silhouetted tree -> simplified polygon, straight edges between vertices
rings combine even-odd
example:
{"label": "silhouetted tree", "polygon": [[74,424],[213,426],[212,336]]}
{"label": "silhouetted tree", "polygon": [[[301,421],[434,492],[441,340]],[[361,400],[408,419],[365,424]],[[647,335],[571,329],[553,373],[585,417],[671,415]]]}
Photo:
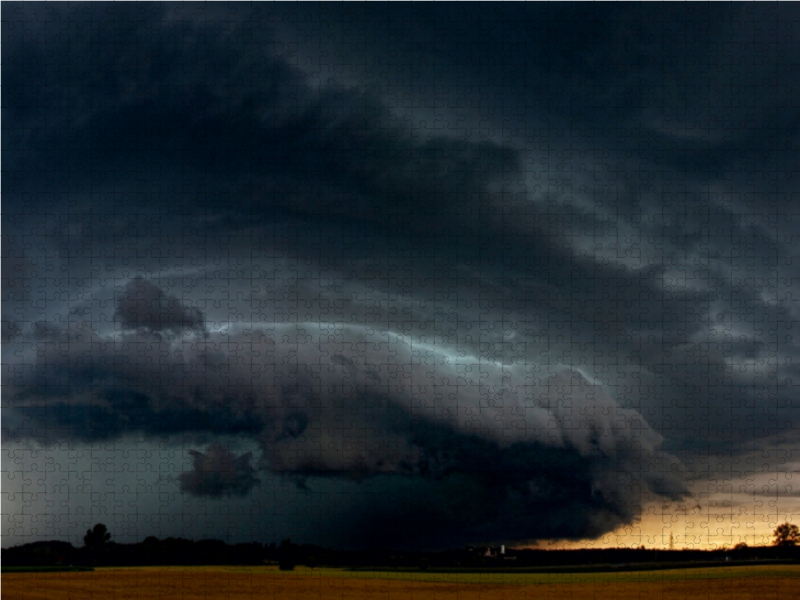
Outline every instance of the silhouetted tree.
{"label": "silhouetted tree", "polygon": [[800,540],[800,530],[797,525],[796,525],[787,522],[780,525],[775,529],[773,545],[778,546],[796,546]]}
{"label": "silhouetted tree", "polygon": [[282,540],[279,550],[279,570],[286,571],[294,570],[295,566],[295,549],[290,538]]}
{"label": "silhouetted tree", "polygon": [[107,527],[101,523],[97,523],[92,529],[88,530],[84,538],[84,544],[87,549],[92,550],[97,550],[101,548],[110,541],[111,535],[107,530]]}
{"label": "silhouetted tree", "polygon": [[99,558],[101,558],[106,547],[108,546],[111,536],[104,524],[98,522],[92,529],[88,530],[84,538],[84,543],[87,554],[93,564],[97,563]]}

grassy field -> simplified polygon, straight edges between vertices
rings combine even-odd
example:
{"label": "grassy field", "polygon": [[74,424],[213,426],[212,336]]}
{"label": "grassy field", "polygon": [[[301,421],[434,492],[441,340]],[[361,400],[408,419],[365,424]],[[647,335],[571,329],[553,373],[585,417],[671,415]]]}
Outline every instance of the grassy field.
{"label": "grassy field", "polygon": [[69,566],[29,566],[24,567],[16,566],[1,566],[0,571],[3,573],[25,573],[48,572],[83,572],[92,571],[93,567]]}
{"label": "grassy field", "polygon": [[800,598],[800,565],[766,565],[610,573],[457,573],[362,571],[299,568],[292,572],[279,572],[276,567],[188,567],[100,568],[92,572],[73,572],[7,573],[2,576],[2,596],[4,600],[67,600],[109,598],[150,600],[179,598],[183,600],[248,598],[346,600],[407,598],[417,600],[507,600],[545,598],[554,600],[629,599],[655,600],[681,598],[698,600],[789,599]]}

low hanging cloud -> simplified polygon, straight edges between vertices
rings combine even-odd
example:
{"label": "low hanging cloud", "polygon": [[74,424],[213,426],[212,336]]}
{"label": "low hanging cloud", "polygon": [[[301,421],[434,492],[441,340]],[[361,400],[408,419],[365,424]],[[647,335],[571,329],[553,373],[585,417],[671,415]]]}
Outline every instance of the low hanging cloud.
{"label": "low hanging cloud", "polygon": [[238,456],[222,444],[215,442],[208,446],[205,452],[190,450],[193,462],[192,470],[181,474],[178,479],[181,491],[190,493],[197,496],[221,497],[225,494],[244,496],[256,485],[260,483],[251,464],[252,456],[251,452]]}
{"label": "low hanging cloud", "polygon": [[[181,513],[191,494],[207,494],[215,458],[208,441],[256,444],[252,467],[264,481],[302,484],[252,489],[264,515],[256,534],[249,515],[218,535],[267,536],[276,527],[315,542],[325,532],[331,544],[432,546],[481,541],[594,536],[636,519],[647,495],[681,496],[684,468],[662,449],[678,452],[698,478],[712,476],[697,458],[788,431],[797,420],[798,345],[794,342],[797,222],[791,202],[797,114],[792,84],[761,94],[773,72],[797,83],[798,47],[746,24],[798,22],[795,7],[713,7],[676,20],[673,8],[489,6],[468,18],[474,39],[492,39],[497,32],[522,44],[465,45],[463,24],[446,5],[408,19],[408,6],[350,8],[305,5],[199,6],[183,12],[168,4],[133,3],[84,11],[65,4],[5,3],[7,161],[3,253],[3,444],[44,443],[57,466],[72,460],[59,449],[98,441],[139,440],[164,461],[173,461],[170,444],[195,442],[200,454],[168,508]],[[281,496],[302,497],[326,516],[312,526],[306,510],[295,524]],[[164,505],[129,475],[119,473],[92,490],[126,489]],[[17,477],[9,484],[28,514],[51,514],[44,499],[28,507],[28,486]],[[16,527],[22,505],[9,502],[10,527],[29,535],[42,525]],[[738,107],[709,100],[709,80],[716,100],[741,96]],[[781,459],[759,462],[765,478]],[[224,491],[218,502],[249,502]],[[45,464],[30,456],[23,470]]]}
{"label": "low hanging cloud", "polygon": [[138,277],[127,283],[117,303],[116,315],[124,325],[132,327],[144,327],[154,330],[179,330],[187,328],[202,327],[204,321],[202,313],[196,308],[186,307],[177,297],[168,295],[151,281]]}
{"label": "low hanging cloud", "polygon": [[[166,339],[154,330],[182,319],[165,320],[124,309],[132,303],[130,294],[119,300],[118,310],[142,327],[105,336],[84,322],[51,329],[36,343],[37,359],[6,370],[5,381],[17,416],[7,428],[10,434],[48,442],[48,434],[80,435],[89,440],[142,431],[167,435],[195,431],[248,436],[260,442],[265,470],[295,478],[321,477],[366,480],[383,476],[406,481],[417,482],[419,495],[432,501],[410,513],[399,510],[389,519],[377,506],[360,510],[362,521],[348,533],[366,544],[379,542],[363,537],[363,519],[373,519],[372,533],[380,531],[380,543],[443,545],[473,541],[595,536],[635,520],[648,493],[676,500],[686,494],[682,465],[660,449],[662,439],[636,411],[620,407],[604,390],[575,368],[537,364],[499,364],[455,348],[421,344],[399,333],[360,326],[325,323],[272,324],[217,332],[200,331],[177,339]],[[246,494],[257,481],[248,454],[238,457],[218,444],[192,454],[194,468],[180,477],[181,490],[197,495]],[[125,290],[135,287],[153,304],[170,297],[149,282],[134,280]],[[200,322],[201,316],[177,306],[175,314],[192,314],[191,323]]]}

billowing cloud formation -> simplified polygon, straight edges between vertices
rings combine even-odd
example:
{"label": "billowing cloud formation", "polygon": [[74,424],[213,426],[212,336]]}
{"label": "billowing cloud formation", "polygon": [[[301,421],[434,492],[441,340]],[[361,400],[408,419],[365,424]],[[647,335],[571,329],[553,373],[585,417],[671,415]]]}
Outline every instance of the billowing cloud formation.
{"label": "billowing cloud formation", "polygon": [[[430,538],[433,529],[413,527],[403,519],[382,531],[382,539],[405,543],[420,542],[408,531],[415,531],[428,545],[498,536],[508,539],[528,539],[546,535],[598,534],[635,519],[644,493],[678,499],[686,492],[679,462],[660,450],[662,439],[635,410],[621,408],[602,388],[574,369],[536,364],[505,364],[414,341],[402,335],[361,326],[310,322],[191,334],[169,340],[144,328],[103,336],[86,323],[48,329],[29,365],[17,365],[6,381],[32,433],[82,434],[90,439],[135,432],[176,433],[195,430],[248,435],[259,440],[268,469],[285,475],[360,478],[391,474],[429,483],[455,507],[435,529],[437,542]],[[194,469],[180,477],[181,489],[197,494],[245,493],[254,483],[248,455],[238,458],[217,445],[204,453],[193,452]],[[446,490],[460,480],[473,498],[462,505]],[[133,280],[155,298],[168,297],[154,285]]]}
{"label": "billowing cloud formation", "polygon": [[138,277],[127,284],[117,304],[117,316],[124,325],[136,327],[146,327],[154,330],[181,329],[202,326],[203,322],[202,314],[198,309],[185,307],[178,298],[166,295],[160,288],[148,280]]}
{"label": "billowing cloud formation", "polygon": [[259,482],[251,465],[252,453],[248,452],[240,456],[233,453],[226,447],[219,443],[213,443],[203,452],[193,450],[189,451],[193,461],[193,469],[178,476],[181,491],[188,492],[194,495],[203,496],[219,497],[227,493],[238,495],[245,495]]}
{"label": "billowing cloud formation", "polygon": [[[106,209],[123,200],[119,213],[131,213],[129,201],[110,191],[104,154],[117,156],[123,179],[149,174],[141,183],[149,192],[135,200],[136,212],[146,214],[166,204],[189,216],[201,211],[246,225],[291,216],[362,220],[384,232],[442,232],[477,236],[481,227],[498,221],[495,192],[507,182],[520,180],[520,151],[490,140],[469,140],[440,135],[421,138],[392,112],[380,96],[355,86],[316,86],[284,56],[247,50],[247,44],[210,34],[189,21],[165,22],[157,5],[145,5],[118,20],[100,19],[100,28],[110,35],[137,40],[137,51],[115,46],[98,56],[89,43],[72,45],[73,59],[65,68],[45,73],[46,45],[33,47],[25,63],[12,61],[10,77],[28,85],[41,76],[52,91],[52,128],[60,142],[45,144],[34,124],[39,118],[26,104],[12,104],[13,118],[29,125],[36,149],[19,155],[10,147],[17,168],[11,176],[15,187],[47,164],[65,174],[69,171],[96,190],[108,190]],[[103,106],[88,106],[74,90],[76,80],[91,81],[101,72],[108,74],[102,87]],[[271,47],[270,35],[249,30],[257,47]],[[66,150],[76,139],[94,152],[75,153]],[[143,61],[144,56],[171,55],[177,61]],[[207,76],[207,64],[220,68],[219,76]],[[196,46],[192,40],[199,35],[205,42]]]}
{"label": "billowing cloud formation", "polygon": [[[306,518],[275,516],[296,489],[283,480],[305,479],[309,504],[342,509],[309,532],[310,542],[326,527],[334,546],[367,534],[434,544],[477,539],[592,535],[634,518],[641,494],[680,492],[679,465],[657,450],[662,446],[706,478],[691,453],[737,453],[737,447],[796,427],[800,347],[795,341],[798,221],[791,199],[796,195],[798,45],[789,43],[797,8],[788,4],[681,6],[490,4],[461,13],[450,5],[206,4],[135,3],[86,9],[66,4],[4,3],[4,104],[3,323],[4,445],[60,442],[75,449],[97,440],[141,444],[180,471],[164,444],[189,443],[201,449],[214,440],[253,445],[265,487],[260,536],[274,524],[295,537]],[[124,473],[113,481],[114,488],[148,489]],[[176,514],[191,510],[189,493],[170,506]],[[52,445],[53,461],[71,460]]]}

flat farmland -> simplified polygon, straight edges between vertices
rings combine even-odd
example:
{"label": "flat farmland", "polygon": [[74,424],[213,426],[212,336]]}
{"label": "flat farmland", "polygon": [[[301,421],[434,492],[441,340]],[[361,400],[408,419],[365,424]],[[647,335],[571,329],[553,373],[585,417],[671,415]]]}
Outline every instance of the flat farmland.
{"label": "flat farmland", "polygon": [[90,572],[37,573],[4,573],[1,580],[3,600],[72,600],[108,598],[153,600],[157,599],[206,600],[246,598],[345,600],[408,598],[416,600],[561,599],[704,599],[800,599],[800,565],[766,565],[610,573],[449,573],[370,571],[352,571],[336,569],[298,569],[292,572],[281,572],[273,567],[185,567],[103,568]]}

